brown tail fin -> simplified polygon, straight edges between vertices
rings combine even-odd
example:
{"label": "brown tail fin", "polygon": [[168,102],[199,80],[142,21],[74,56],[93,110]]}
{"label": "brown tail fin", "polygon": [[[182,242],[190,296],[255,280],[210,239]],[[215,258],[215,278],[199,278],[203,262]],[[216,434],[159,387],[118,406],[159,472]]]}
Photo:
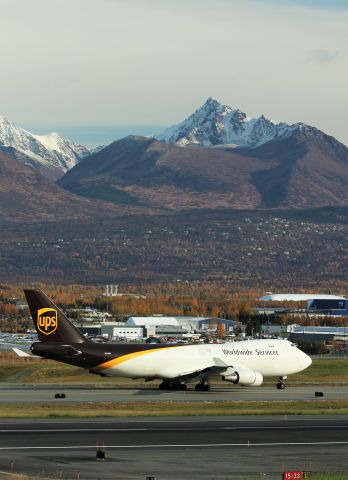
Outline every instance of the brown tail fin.
{"label": "brown tail fin", "polygon": [[77,343],[83,343],[87,341],[81,332],[74,326],[57,306],[40,290],[26,289],[24,291],[31,314],[39,339],[42,342],[66,344]]}

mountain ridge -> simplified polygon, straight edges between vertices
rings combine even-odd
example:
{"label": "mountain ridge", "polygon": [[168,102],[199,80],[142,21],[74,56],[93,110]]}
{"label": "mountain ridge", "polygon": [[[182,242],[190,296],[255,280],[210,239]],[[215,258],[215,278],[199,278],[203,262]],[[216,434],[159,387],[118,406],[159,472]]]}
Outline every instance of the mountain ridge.
{"label": "mountain ridge", "polygon": [[62,188],[51,180],[30,166],[24,165],[0,151],[0,220],[27,224],[39,222],[63,222],[87,220],[95,223],[99,218],[108,219],[117,218],[126,215],[153,214],[150,209],[139,208],[131,206],[116,205],[112,203],[95,199],[91,200],[83,196],[79,196]]}
{"label": "mountain ridge", "polygon": [[[9,122],[2,121],[0,132],[4,142],[16,146],[2,145],[1,149],[19,162],[30,165],[47,176],[46,166],[49,162],[51,179],[60,177],[57,184],[74,194],[91,199],[105,202],[123,211],[168,213],[204,209],[234,208],[238,209],[291,208],[316,208],[347,205],[348,177],[348,148],[334,138],[315,128],[302,123],[292,125],[276,124],[262,116],[252,122],[244,113],[221,104],[210,98],[193,114],[181,123],[189,128],[178,130],[179,134],[190,133],[195,121],[199,120],[191,140],[201,140],[203,144],[182,142],[183,136],[176,142],[174,137],[167,142],[154,137],[129,136],[119,140],[86,156],[68,170],[69,164],[53,163],[44,158],[33,166],[32,161],[43,152],[64,150],[64,139],[57,134],[36,136],[16,127]],[[28,146],[39,144],[39,153],[31,153],[30,162],[26,157]],[[231,142],[238,137],[242,145],[217,143],[222,140]],[[226,119],[234,121],[225,129]],[[68,172],[61,176],[62,167]],[[235,137],[227,137],[232,132]]]}
{"label": "mountain ridge", "polygon": [[45,135],[35,135],[16,125],[11,121],[0,115],[0,150],[13,157],[20,162],[31,166],[47,177],[55,180],[64,174],[78,162],[81,158],[90,153],[88,148],[64,138],[55,132]]}
{"label": "mountain ridge", "polygon": [[215,100],[209,96],[206,102],[190,115],[181,122],[166,129],[162,132],[154,136],[158,140],[168,143],[183,146],[198,145],[208,147],[223,145],[229,145],[241,148],[246,147],[253,148],[258,147],[272,140],[285,138],[290,136],[296,132],[303,131],[315,136],[326,135],[318,129],[302,122],[291,124],[283,122],[277,123],[262,115],[256,118],[250,118],[245,113],[238,109],[234,109]]}
{"label": "mountain ridge", "polygon": [[[217,149],[197,146],[183,147],[159,141],[154,138],[130,136],[115,142],[97,153],[86,158],[58,180],[58,184],[72,192],[94,198],[100,198],[108,192],[108,201],[121,202],[174,211],[180,211],[203,208],[211,209],[222,208],[315,208],[327,206],[342,206],[347,204],[346,198],[348,153],[346,148],[326,141],[326,135],[320,140],[307,139],[303,132],[299,131],[290,136],[273,140],[256,148]],[[337,161],[336,150],[342,154]]]}

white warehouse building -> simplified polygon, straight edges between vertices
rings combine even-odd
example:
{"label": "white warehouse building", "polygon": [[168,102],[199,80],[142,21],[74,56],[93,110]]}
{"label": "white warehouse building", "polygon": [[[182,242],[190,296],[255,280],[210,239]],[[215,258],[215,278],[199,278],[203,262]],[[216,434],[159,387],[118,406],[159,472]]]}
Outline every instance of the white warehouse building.
{"label": "white warehouse building", "polygon": [[126,326],[131,327],[143,327],[147,337],[154,336],[180,336],[187,332],[182,326],[178,320],[174,317],[158,316],[151,316],[147,317],[129,317],[126,323]]}
{"label": "white warehouse building", "polygon": [[178,320],[174,317],[157,316],[141,317],[133,317],[133,316],[128,318],[126,325],[130,327],[137,327],[142,326],[146,327],[157,326],[180,326]]}
{"label": "white warehouse building", "polygon": [[135,340],[139,340],[143,339],[144,335],[144,329],[141,327],[137,327],[133,326],[133,327],[122,325],[113,328],[113,338],[118,339]]}
{"label": "white warehouse building", "polygon": [[328,294],[322,294],[308,293],[304,294],[290,293],[277,293],[275,294],[271,294],[265,295],[259,298],[259,300],[266,301],[296,301],[294,302],[307,301],[312,299],[337,300],[343,300],[346,298],[339,296]]}

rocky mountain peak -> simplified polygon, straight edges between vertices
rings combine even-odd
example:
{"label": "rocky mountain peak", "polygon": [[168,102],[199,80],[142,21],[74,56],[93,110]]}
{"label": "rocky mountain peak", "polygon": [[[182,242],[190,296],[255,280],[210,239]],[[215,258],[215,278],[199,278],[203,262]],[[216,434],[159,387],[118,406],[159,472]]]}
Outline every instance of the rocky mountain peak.
{"label": "rocky mountain peak", "polygon": [[0,115],[0,150],[21,162],[31,166],[47,176],[54,179],[58,178],[71,168],[84,156],[90,153],[89,149],[83,146],[64,138],[55,132],[45,135],[35,135],[16,125],[11,121]]}
{"label": "rocky mountain peak", "polygon": [[249,118],[245,113],[238,109],[233,109],[226,105],[222,104],[210,97],[207,101],[192,114],[182,122],[167,129],[155,137],[156,139],[181,146],[193,145],[206,146],[210,146],[228,144],[238,147],[256,147],[276,138],[291,134],[298,124],[290,125],[283,123],[277,123],[267,118],[263,114],[257,118]]}

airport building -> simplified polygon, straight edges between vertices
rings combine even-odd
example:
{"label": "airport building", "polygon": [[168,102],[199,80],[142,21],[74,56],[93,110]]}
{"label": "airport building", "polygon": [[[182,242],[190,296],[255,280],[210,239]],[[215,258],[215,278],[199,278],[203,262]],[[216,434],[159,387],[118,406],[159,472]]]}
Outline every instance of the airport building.
{"label": "airport building", "polygon": [[228,335],[241,332],[241,323],[239,322],[217,318],[178,316],[179,317],[159,316],[139,317],[131,315],[125,323],[108,321],[102,322],[98,321],[94,322],[77,322],[76,324],[84,334],[92,336],[103,336],[119,340],[138,340],[150,337],[188,337],[198,332],[202,333],[216,332],[218,324],[223,324],[225,333]]}
{"label": "airport building", "polygon": [[307,305],[306,309],[297,309],[286,307],[258,307],[253,309],[254,314],[267,316],[271,316],[287,314],[296,314],[312,316],[348,316],[348,300],[341,296],[321,294],[270,294],[259,298],[259,300],[265,301],[290,302],[306,302]]}
{"label": "airport building", "polygon": [[290,341],[296,344],[301,344],[305,343],[312,344],[322,344],[329,349],[328,350],[347,355],[348,351],[348,327],[331,327],[326,326],[322,327],[316,326],[302,326],[297,324],[287,325],[271,325],[265,324],[261,326],[261,338],[286,338]]}
{"label": "airport building", "polygon": [[172,326],[179,327],[180,325],[178,321],[175,317],[163,316],[150,316],[146,317],[138,316],[132,316],[127,319],[126,326],[141,326],[145,328],[155,326]]}
{"label": "airport building", "polygon": [[[215,317],[201,317],[179,316],[175,317],[159,316],[150,316],[148,317],[130,317],[126,323],[129,326],[142,326],[147,329],[148,335],[149,337],[149,332],[154,335],[175,335],[187,333],[216,331],[218,324],[223,324],[225,332],[231,334],[235,331],[241,331],[241,323],[236,321],[223,319]],[[155,326],[155,332],[153,329]]]}
{"label": "airport building", "polygon": [[280,337],[282,338],[287,337],[287,327],[286,325],[274,324],[262,324],[261,327],[261,337],[264,338]]}
{"label": "airport building", "polygon": [[348,316],[348,300],[342,299],[319,299],[315,298],[315,299],[308,300],[307,305],[307,310],[309,314],[316,315],[322,315],[327,316],[325,315],[342,316]]}
{"label": "airport building", "polygon": [[111,337],[115,339],[124,340],[140,340],[144,338],[144,329],[141,327],[130,327],[125,325],[121,325],[119,326],[113,327]]}
{"label": "airport building", "polygon": [[322,300],[345,300],[345,297],[328,294],[322,294],[308,293],[304,294],[292,293],[270,293],[259,298],[259,300],[264,301],[277,301],[282,302],[286,301],[299,302],[306,302],[313,299]]}
{"label": "airport building", "polygon": [[294,324],[287,326],[287,333],[290,341],[295,342],[293,343],[311,342],[317,343],[321,342],[325,342],[340,341],[347,343],[348,339],[348,328],[344,327],[331,327],[303,326]]}
{"label": "airport building", "polygon": [[144,337],[157,336],[155,337],[165,336],[176,337],[181,336],[188,331],[180,325],[179,321],[174,317],[160,316],[138,317],[132,316],[126,321],[126,326],[131,327],[135,327],[142,328],[144,333]]}

